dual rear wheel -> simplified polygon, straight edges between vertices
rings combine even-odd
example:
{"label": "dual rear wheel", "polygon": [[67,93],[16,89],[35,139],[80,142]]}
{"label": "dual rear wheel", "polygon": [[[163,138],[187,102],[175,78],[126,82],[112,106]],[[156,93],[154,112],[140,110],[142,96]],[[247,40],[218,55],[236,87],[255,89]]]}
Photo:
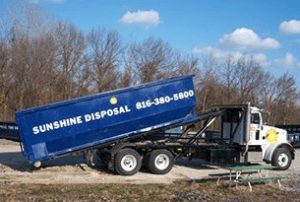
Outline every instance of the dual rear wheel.
{"label": "dual rear wheel", "polygon": [[143,164],[146,169],[155,174],[165,174],[169,172],[172,168],[174,163],[174,158],[173,154],[169,151],[164,149],[159,149],[146,153],[142,162],[142,156],[135,150],[130,148],[126,148],[121,150],[116,154],[114,163],[116,172],[121,175],[133,175],[139,171]]}
{"label": "dual rear wheel", "polygon": [[151,172],[155,174],[165,174],[169,172],[172,168],[174,163],[174,157],[172,153],[170,151],[162,149],[160,150],[161,149],[157,150],[154,150],[146,154],[144,163],[146,168],[147,169]]}
{"label": "dual rear wheel", "polygon": [[115,157],[115,170],[118,174],[123,175],[133,175],[139,171],[142,165],[142,158],[139,153],[135,150],[134,149],[126,148],[127,149],[123,149],[118,152]]}

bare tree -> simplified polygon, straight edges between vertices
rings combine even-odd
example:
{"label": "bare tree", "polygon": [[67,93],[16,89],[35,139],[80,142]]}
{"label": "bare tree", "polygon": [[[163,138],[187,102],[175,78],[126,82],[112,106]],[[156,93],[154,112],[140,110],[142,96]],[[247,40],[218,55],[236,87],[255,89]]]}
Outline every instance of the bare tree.
{"label": "bare tree", "polygon": [[57,66],[56,68],[58,72],[56,82],[58,88],[57,91],[62,91],[62,95],[61,99],[68,99],[72,97],[74,93],[74,79],[80,68],[80,65],[83,58],[84,57],[85,41],[83,34],[72,24],[60,22],[56,28],[55,33],[55,38],[57,46]]}
{"label": "bare tree", "polygon": [[191,75],[195,75],[196,79],[194,80],[199,80],[200,71],[199,66],[199,59],[195,57],[192,55],[184,55],[180,53],[173,53],[173,58],[171,58],[175,61],[170,64],[174,64],[173,65],[165,70],[165,74],[169,75],[170,76],[174,76]]}
{"label": "bare tree", "polygon": [[130,46],[127,60],[129,64],[128,65],[133,69],[136,76],[135,81],[143,83],[148,82],[166,77],[166,73],[174,64],[173,56],[173,52],[170,46],[166,43],[159,39],[149,38],[141,43],[136,43]]}
{"label": "bare tree", "polygon": [[218,65],[216,61],[216,58],[210,55],[206,57],[202,57],[201,62],[201,66],[202,66],[200,74],[200,81],[198,87],[197,95],[198,103],[198,110],[201,111],[205,111],[210,107],[213,105],[220,104],[222,103],[222,98],[220,89],[221,87],[219,80],[218,74],[216,73],[217,71]]}
{"label": "bare tree", "polygon": [[226,59],[223,68],[221,68],[221,76],[220,74],[221,81],[224,87],[224,92],[223,94],[227,103],[243,103],[250,102],[254,104],[258,104],[258,95],[263,85],[262,81],[265,75],[259,63],[256,62],[253,57],[248,57],[242,56],[238,58],[233,58],[235,57],[229,55]]}
{"label": "bare tree", "polygon": [[122,70],[119,74],[118,87],[121,88],[127,87],[131,86],[134,82],[133,78],[134,78],[133,74],[134,75],[133,71],[131,67],[126,66],[125,68],[124,66],[123,72]]}
{"label": "bare tree", "polygon": [[12,76],[10,71],[9,68],[9,53],[10,51],[8,45],[5,40],[5,38],[1,38],[0,41],[0,105],[2,113],[0,114],[0,118],[5,120],[9,119],[8,114],[8,108],[7,104],[9,101],[8,94],[10,89],[11,77]]}
{"label": "bare tree", "polygon": [[300,123],[300,115],[294,112],[300,110],[299,93],[294,77],[287,74],[277,78],[268,73],[251,57],[242,56],[238,58],[229,55],[223,60],[209,56],[200,59],[190,55],[185,55],[175,50],[167,43],[162,40],[150,37],[139,43],[135,42],[123,46],[118,32],[101,29],[92,30],[89,34],[85,35],[71,23],[57,22],[52,19],[42,10],[34,6],[29,6],[24,0],[15,0],[21,4],[15,3],[12,10],[7,16],[0,15],[0,106],[1,110],[0,119],[13,120],[15,111],[25,108],[70,98],[132,85],[175,76],[190,74],[196,75],[195,80],[196,93],[198,102],[197,111],[205,111],[213,105],[221,104],[250,102],[255,105],[259,105],[272,113],[270,122],[274,124],[279,123]]}
{"label": "bare tree", "polygon": [[118,68],[120,57],[121,49],[122,51],[120,38],[118,33],[114,31],[107,31],[103,29],[99,29],[97,30],[92,30],[87,37],[88,41],[89,49],[90,65],[92,74],[92,78],[95,83],[96,91],[99,92],[115,89],[117,86],[117,80],[119,72],[118,73]]}
{"label": "bare tree", "polygon": [[221,71],[221,79],[224,86],[224,91],[223,95],[224,99],[224,102],[229,103],[234,103],[236,98],[238,86],[239,80],[238,82],[237,71],[236,61],[235,59],[232,55],[228,55],[225,59],[225,62],[223,66],[220,71]]}
{"label": "bare tree", "polygon": [[299,93],[297,90],[296,83],[293,77],[287,74],[287,73],[275,80],[275,93],[272,106],[272,110],[273,118],[271,119],[272,123],[278,124],[281,123],[295,123],[297,122],[296,117],[294,114],[295,110],[297,110],[299,106],[297,106],[298,102],[299,97],[300,99]]}

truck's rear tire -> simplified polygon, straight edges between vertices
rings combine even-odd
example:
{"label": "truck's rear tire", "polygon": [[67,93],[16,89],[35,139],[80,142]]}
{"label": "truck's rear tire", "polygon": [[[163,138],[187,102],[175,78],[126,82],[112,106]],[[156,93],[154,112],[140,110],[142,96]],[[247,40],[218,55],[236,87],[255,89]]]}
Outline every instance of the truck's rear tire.
{"label": "truck's rear tire", "polygon": [[142,164],[142,158],[139,154],[138,152],[133,149],[127,148],[121,150],[116,154],[115,159],[115,171],[119,174],[128,176],[136,174],[140,169]]}
{"label": "truck's rear tire", "polygon": [[290,167],[292,160],[292,156],[290,151],[286,148],[279,148],[277,149],[276,149],[273,155],[272,161],[272,165],[276,167],[279,170],[286,170]]}
{"label": "truck's rear tire", "polygon": [[155,174],[165,174],[169,172],[172,168],[174,163],[174,157],[170,151],[164,149],[160,149],[158,150],[154,150],[150,152],[147,156],[146,162],[145,162],[149,171]]}

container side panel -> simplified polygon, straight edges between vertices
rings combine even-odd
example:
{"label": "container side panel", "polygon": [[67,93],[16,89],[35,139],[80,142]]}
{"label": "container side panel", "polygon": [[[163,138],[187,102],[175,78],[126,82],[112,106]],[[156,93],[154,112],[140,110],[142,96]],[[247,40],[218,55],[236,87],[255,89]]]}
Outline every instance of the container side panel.
{"label": "container side panel", "polygon": [[82,149],[116,139],[132,135],[152,127],[166,125],[173,123],[177,120],[184,119],[193,112],[196,102],[193,84],[192,77],[183,77],[179,79],[160,81],[147,86],[129,88],[122,91],[110,92],[106,94],[91,96],[87,99],[85,97],[53,104],[49,107],[45,106],[33,108],[29,110],[21,111],[16,114],[17,119],[26,157],[32,162],[49,158],[63,153],[72,151],[76,149]]}

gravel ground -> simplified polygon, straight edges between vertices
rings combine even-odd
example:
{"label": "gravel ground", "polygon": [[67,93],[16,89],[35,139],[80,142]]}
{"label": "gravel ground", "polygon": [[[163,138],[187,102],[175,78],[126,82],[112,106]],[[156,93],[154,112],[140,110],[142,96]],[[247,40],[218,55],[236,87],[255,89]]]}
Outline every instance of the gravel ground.
{"label": "gravel ground", "polygon": [[[44,167],[38,170],[33,170],[21,153],[19,144],[4,140],[0,140],[0,183],[36,184],[79,184],[118,183],[131,183],[135,184],[152,183],[171,183],[177,180],[194,180],[206,178],[211,174],[218,173],[223,173],[227,171],[220,167],[207,165],[202,161],[197,160],[189,161],[182,160],[177,162],[171,172],[165,175],[155,175],[142,171],[133,176],[119,176],[105,169],[100,163],[97,168],[91,168],[86,165],[84,159],[80,156],[74,156],[64,157],[51,161],[45,162]],[[289,170],[285,171],[270,171],[270,175],[284,175],[293,178],[300,178],[300,150],[296,150],[296,158],[293,162]],[[258,152],[249,154],[249,160],[254,163],[264,164],[261,160],[261,153]]]}

